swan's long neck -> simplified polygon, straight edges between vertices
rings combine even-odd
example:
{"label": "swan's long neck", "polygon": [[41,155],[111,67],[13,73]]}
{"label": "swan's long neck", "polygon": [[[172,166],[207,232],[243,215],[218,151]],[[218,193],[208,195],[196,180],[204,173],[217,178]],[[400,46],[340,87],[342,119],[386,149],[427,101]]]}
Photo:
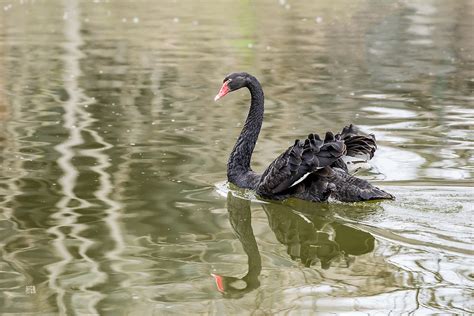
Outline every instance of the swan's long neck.
{"label": "swan's long neck", "polygon": [[251,96],[251,103],[249,112],[243,128],[237,141],[229,157],[227,168],[227,175],[229,181],[241,187],[253,189],[256,184],[255,176],[252,172],[250,165],[251,161],[251,157],[256,144],[263,120],[264,108],[264,95],[260,84],[256,78],[251,77],[246,87],[249,89]]}

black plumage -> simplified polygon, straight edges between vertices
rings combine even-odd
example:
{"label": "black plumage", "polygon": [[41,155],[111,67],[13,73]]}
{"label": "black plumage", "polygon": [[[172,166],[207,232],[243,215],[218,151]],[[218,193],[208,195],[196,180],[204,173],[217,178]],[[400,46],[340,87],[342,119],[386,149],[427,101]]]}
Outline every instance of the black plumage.
{"label": "black plumage", "polygon": [[367,160],[372,158],[377,148],[374,135],[360,135],[352,124],[343,128],[341,133],[335,135],[328,131],[323,140],[316,134],[309,134],[305,140],[298,140],[271,163],[261,175],[254,172],[250,167],[251,157],[263,122],[264,104],[264,94],[260,84],[256,78],[246,73],[234,73],[226,77],[216,100],[231,92],[247,86],[251,95],[251,104],[245,124],[228,160],[227,171],[228,180],[240,187],[256,190],[257,194],[265,198],[279,200],[292,197],[313,201],[326,201],[330,196],[338,200],[348,202],[362,201],[378,199],[393,199],[393,196],[373,186],[366,181],[349,175],[345,157],[353,157],[358,159]]}

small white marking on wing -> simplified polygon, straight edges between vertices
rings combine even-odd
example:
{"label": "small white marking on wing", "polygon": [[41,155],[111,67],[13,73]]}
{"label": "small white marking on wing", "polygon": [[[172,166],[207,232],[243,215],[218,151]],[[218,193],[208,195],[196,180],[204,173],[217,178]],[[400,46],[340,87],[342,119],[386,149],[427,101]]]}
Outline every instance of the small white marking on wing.
{"label": "small white marking on wing", "polygon": [[309,172],[307,173],[293,183],[290,187],[292,187],[301,182],[305,179],[306,179],[306,177],[311,173]]}

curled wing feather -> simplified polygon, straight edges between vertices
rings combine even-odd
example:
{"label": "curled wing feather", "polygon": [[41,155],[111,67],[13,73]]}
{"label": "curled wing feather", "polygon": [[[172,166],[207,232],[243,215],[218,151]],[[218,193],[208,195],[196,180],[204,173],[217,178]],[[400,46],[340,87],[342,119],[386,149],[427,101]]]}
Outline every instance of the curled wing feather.
{"label": "curled wing feather", "polygon": [[329,166],[343,156],[346,152],[346,146],[339,135],[334,135],[329,131],[323,141],[317,134],[310,134],[304,141],[298,140],[269,165],[263,174],[257,188],[257,193],[263,196],[272,196],[282,192],[290,187],[308,174],[326,166]]}
{"label": "curled wing feather", "polygon": [[361,135],[352,124],[351,125],[344,127],[342,131],[339,135],[344,142],[347,148],[346,156],[361,158],[367,161],[373,158],[375,152],[377,148],[375,136],[373,134],[365,135]]}

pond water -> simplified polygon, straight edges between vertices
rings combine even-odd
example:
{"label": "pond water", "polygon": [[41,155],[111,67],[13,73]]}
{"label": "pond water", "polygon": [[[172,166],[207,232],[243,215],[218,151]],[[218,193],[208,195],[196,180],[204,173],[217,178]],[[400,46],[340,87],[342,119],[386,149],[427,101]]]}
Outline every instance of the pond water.
{"label": "pond water", "polygon": [[[205,314],[285,314],[294,315],[330,312],[391,313],[474,313],[474,263],[473,232],[474,190],[474,1],[369,1],[207,1],[21,1],[0,1],[0,313],[139,315]],[[260,79],[266,94],[265,122],[253,158],[254,169],[260,171],[295,140],[313,132],[338,131],[350,122],[377,137],[379,146],[370,171],[358,174],[397,196],[395,201],[350,204],[297,202],[266,203],[226,183],[226,161],[248,112],[248,91],[235,92],[215,104],[213,100],[225,75],[233,71],[248,71]]]}

